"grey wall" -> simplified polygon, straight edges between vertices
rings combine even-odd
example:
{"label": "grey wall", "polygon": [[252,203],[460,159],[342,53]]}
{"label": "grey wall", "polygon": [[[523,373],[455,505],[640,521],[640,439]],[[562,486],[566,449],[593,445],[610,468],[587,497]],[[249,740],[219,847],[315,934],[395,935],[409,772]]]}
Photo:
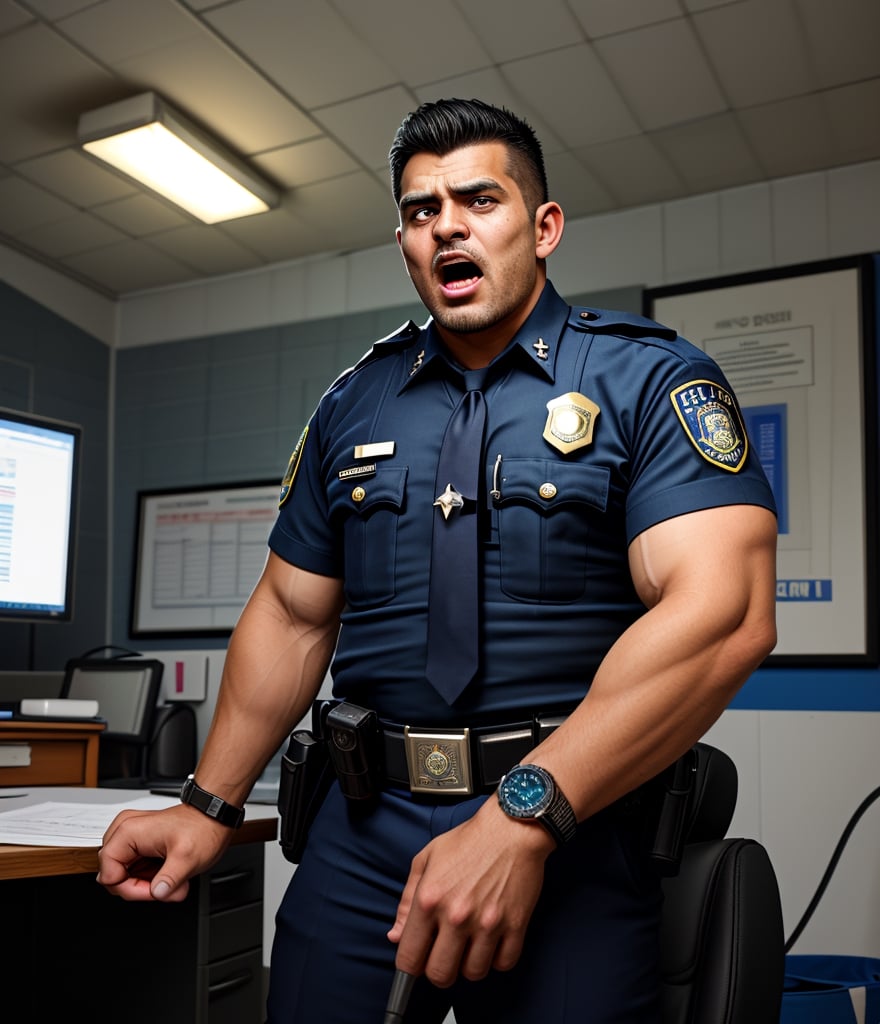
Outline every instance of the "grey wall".
{"label": "grey wall", "polygon": [[[66,660],[103,643],[105,634],[108,533],[108,423],[111,352],[106,346],[7,285],[0,283],[0,406],[80,424],[83,430],[75,575],[74,618],[70,623],[0,623],[0,669],[55,670],[62,668]],[[46,502],[53,501],[52,481],[46,481]]]}

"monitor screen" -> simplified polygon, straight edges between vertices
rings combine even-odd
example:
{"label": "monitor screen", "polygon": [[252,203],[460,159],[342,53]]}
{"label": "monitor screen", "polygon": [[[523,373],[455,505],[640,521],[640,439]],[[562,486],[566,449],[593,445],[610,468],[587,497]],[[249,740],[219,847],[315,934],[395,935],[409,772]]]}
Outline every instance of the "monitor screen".
{"label": "monitor screen", "polygon": [[72,616],[73,578],[78,481],[81,438],[81,427],[21,412],[0,409],[0,618],[31,621],[70,620]]}
{"label": "monitor screen", "polygon": [[98,700],[98,716],[106,720],[107,726],[100,739],[122,740],[132,743],[145,744],[149,741],[161,684],[163,664],[159,659],[81,659],[68,662],[60,695],[64,698]]}

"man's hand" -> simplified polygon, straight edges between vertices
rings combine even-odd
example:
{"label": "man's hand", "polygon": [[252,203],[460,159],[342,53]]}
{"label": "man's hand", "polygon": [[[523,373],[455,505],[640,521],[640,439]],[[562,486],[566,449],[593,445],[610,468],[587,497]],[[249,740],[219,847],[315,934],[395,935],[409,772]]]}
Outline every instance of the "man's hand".
{"label": "man's hand", "polygon": [[542,887],[545,860],[556,844],[540,824],[513,821],[504,814],[491,797],[473,818],[433,840],[414,858],[395,922],[387,937],[398,944],[396,967],[414,975],[424,973],[436,987],[450,987],[460,974],[470,980],[485,978],[490,969],[510,970],[521,954],[526,929]]}
{"label": "man's hand", "polygon": [[97,881],[114,894],[133,901],[157,900],[167,902],[180,902],[187,897],[190,878],[208,869],[220,858],[231,838],[231,831],[192,808],[181,805],[157,811],[123,811],[113,820],[103,838]]}

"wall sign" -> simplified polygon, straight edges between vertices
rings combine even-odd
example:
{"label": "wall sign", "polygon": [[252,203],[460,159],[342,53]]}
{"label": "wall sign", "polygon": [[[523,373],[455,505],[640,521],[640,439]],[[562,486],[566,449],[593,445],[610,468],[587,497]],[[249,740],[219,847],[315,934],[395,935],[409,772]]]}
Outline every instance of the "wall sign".
{"label": "wall sign", "polygon": [[645,291],[645,312],[711,355],[723,369],[739,400],[750,441],[769,478],[778,506],[777,610],[778,642],[770,662],[792,664],[877,663],[876,619],[877,451],[875,334],[873,264],[869,258],[857,257]]}

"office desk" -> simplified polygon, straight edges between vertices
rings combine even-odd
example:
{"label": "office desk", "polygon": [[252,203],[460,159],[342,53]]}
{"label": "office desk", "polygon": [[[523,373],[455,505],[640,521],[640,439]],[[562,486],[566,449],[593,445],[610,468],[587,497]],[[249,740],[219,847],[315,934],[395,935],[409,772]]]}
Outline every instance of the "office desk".
{"label": "office desk", "polygon": [[[95,882],[98,850],[94,848],[67,848],[0,845],[0,961],[4,982],[0,1014],[11,1021],[45,1024],[77,1015],[93,1024],[260,1024],[263,1020],[263,844],[276,838],[278,817],[270,806],[248,805],[246,819],[224,857],[212,870],[192,881],[188,897],[180,904],[131,903],[113,896]],[[47,800],[122,802],[139,795],[131,791],[50,789],[32,795]],[[0,810],[12,809],[19,801],[2,799]]]}
{"label": "office desk", "polygon": [[27,786],[97,786],[99,743],[100,733],[106,729],[106,723],[89,720],[77,721],[0,721],[0,742],[24,742],[30,744],[31,764],[24,766],[0,766],[0,787]]}

